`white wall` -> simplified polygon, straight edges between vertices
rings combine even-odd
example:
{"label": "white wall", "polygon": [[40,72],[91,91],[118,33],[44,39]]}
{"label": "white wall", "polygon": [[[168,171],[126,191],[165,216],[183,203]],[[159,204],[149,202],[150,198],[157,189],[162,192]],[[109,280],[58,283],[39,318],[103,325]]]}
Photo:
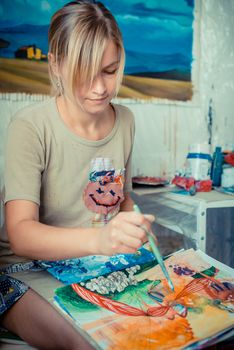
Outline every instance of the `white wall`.
{"label": "white wall", "polygon": [[[194,54],[193,72],[194,90],[195,99],[190,103],[177,103],[157,101],[153,103],[132,102],[122,102],[133,110],[136,120],[136,135],[133,158],[133,175],[157,176],[166,175],[173,175],[176,169],[183,167],[190,143],[207,142],[210,136],[208,129],[208,113],[210,100],[212,102],[211,106],[212,112],[212,146],[219,144],[223,145],[228,142],[234,143],[234,15],[234,0],[198,0],[196,4],[195,37],[193,50]],[[0,100],[0,162],[3,162],[1,147],[8,121],[15,110],[30,102],[27,101],[8,101]],[[0,163],[0,177],[2,172]]]}
{"label": "white wall", "polygon": [[213,99],[213,145],[225,142],[234,142],[234,0],[202,0],[201,27],[201,82],[200,86],[201,92],[201,105],[204,117],[208,109],[209,100]]}
{"label": "white wall", "polygon": [[234,0],[202,0],[196,2],[196,8],[195,33],[193,53],[195,59],[193,65],[193,74],[195,97],[194,102],[176,105],[170,104],[138,104],[127,104],[135,112],[137,132],[134,152],[133,175],[146,175],[151,176],[172,175],[176,169],[183,167],[190,143],[199,143],[209,141],[210,135],[208,131],[208,113],[210,105],[212,112],[211,138],[212,144],[211,152],[217,144],[223,146],[227,143],[234,143]]}

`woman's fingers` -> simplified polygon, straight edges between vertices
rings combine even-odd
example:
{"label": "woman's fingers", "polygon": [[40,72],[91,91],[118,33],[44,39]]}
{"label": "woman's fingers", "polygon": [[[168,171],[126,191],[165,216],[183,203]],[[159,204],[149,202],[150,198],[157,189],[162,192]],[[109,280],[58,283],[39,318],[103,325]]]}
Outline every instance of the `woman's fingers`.
{"label": "woman's fingers", "polygon": [[148,229],[155,220],[155,218],[153,215],[149,214],[142,214],[134,212],[121,212],[112,220],[116,221],[114,220],[118,221],[120,218],[120,221],[127,222],[131,223],[136,226],[141,226],[146,225]]}
{"label": "woman's fingers", "polygon": [[146,231],[151,231],[151,224],[155,219],[153,215],[145,215],[133,212],[121,212],[109,222],[102,230],[102,238],[101,249],[102,253],[106,254],[127,253],[134,253],[138,249],[148,240]]}
{"label": "woman's fingers", "polygon": [[133,248],[123,244],[124,245],[121,245],[119,246],[117,252],[116,250],[114,254],[132,254],[136,253],[137,249]]}
{"label": "woman's fingers", "polygon": [[124,222],[124,227],[123,229],[121,224],[117,229],[116,229],[111,232],[111,239],[113,243],[113,249],[119,249],[119,247],[124,245],[132,249],[133,249],[137,250],[140,246],[141,247],[145,240],[146,236],[144,229],[141,228],[128,222]]}
{"label": "woman's fingers", "polygon": [[155,220],[155,216],[150,214],[143,214],[144,217],[149,221],[151,222],[149,223],[153,223]]}

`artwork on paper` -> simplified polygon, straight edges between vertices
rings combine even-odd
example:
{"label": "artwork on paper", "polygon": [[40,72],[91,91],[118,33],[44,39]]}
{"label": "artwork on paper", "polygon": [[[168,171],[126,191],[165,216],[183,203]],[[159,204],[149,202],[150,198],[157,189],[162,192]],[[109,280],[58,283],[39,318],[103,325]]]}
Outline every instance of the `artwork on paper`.
{"label": "artwork on paper", "polygon": [[54,261],[37,261],[40,266],[44,268],[57,279],[63,283],[68,284],[80,282],[84,281],[89,280],[98,276],[102,276],[110,273],[132,267],[133,266],[138,265],[151,266],[155,259],[153,255],[149,250],[142,247],[134,254],[119,254],[111,256],[96,255],[92,256],[88,256],[79,258],[62,260]]}
{"label": "artwork on paper", "polygon": [[[192,54],[193,38],[194,0],[177,0],[176,2],[169,0],[162,1],[158,0],[120,0],[116,1],[108,0],[102,1],[114,14],[122,32],[126,54],[126,65],[123,82],[119,94],[119,98],[147,99],[160,98],[178,101],[188,101],[192,99],[193,91],[191,77],[192,64],[193,58]],[[27,1],[19,0],[8,1],[4,0],[0,4],[1,19],[0,24],[0,92],[18,92],[44,94],[50,94],[47,62],[48,44],[47,38],[49,22],[52,14],[69,1],[63,0],[50,1],[46,0]]]}
{"label": "artwork on paper", "polygon": [[198,252],[191,249],[173,255],[165,261],[169,273],[175,287],[175,292],[171,291],[160,268],[154,261],[154,267],[136,265],[121,271],[116,271],[104,276],[96,277],[90,280],[59,288],[55,292],[55,304],[70,316],[78,327],[85,331],[99,349],[111,350],[116,349],[149,349],[153,350],[180,349],[188,348],[193,349],[216,342],[233,329],[234,319],[234,280],[233,273],[219,270],[214,264],[202,259]]}

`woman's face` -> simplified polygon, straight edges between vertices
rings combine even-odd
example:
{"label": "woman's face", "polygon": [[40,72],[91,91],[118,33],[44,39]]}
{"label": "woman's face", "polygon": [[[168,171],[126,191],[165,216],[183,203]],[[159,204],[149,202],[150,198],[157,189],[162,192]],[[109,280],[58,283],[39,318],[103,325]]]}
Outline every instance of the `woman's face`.
{"label": "woman's face", "polygon": [[[104,52],[101,64],[101,68],[94,80],[92,85],[90,88],[89,84],[81,84],[77,83],[77,87],[75,91],[75,95],[76,101],[83,111],[91,114],[102,113],[109,104],[111,100],[114,96],[116,92],[117,79],[117,75],[119,67],[119,56],[117,48],[111,39],[108,43]],[[63,80],[66,79],[66,74],[63,75]]]}

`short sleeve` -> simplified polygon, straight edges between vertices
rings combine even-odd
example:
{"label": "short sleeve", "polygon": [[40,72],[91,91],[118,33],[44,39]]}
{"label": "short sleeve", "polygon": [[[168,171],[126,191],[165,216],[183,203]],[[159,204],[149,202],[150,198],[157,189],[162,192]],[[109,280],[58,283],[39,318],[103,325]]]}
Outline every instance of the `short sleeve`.
{"label": "short sleeve", "polygon": [[130,192],[132,189],[132,155],[134,142],[135,132],[135,122],[133,113],[129,110],[128,109],[129,121],[129,128],[128,128],[130,135],[129,133],[127,137],[130,137],[131,142],[130,145],[130,149],[128,157],[126,162],[125,169],[125,181],[124,192]]}
{"label": "short sleeve", "polygon": [[34,125],[29,121],[22,118],[15,118],[9,125],[6,147],[5,168],[5,196],[4,201],[5,203],[11,200],[22,199],[32,201],[40,205],[41,176],[44,169],[44,156],[43,145],[41,141],[41,138]]}

